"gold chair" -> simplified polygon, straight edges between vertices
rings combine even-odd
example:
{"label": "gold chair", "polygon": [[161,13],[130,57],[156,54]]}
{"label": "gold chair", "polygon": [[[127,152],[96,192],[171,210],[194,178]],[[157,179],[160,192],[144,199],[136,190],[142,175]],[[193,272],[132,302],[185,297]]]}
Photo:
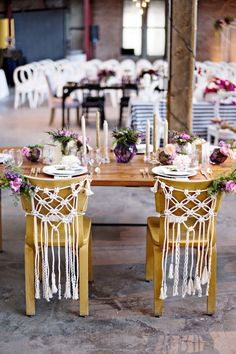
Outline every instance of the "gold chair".
{"label": "gold chair", "polygon": [[[65,247],[65,274],[66,278],[64,298],[69,298],[78,299],[78,288],[79,286],[80,308],[80,315],[84,316],[88,315],[88,281],[92,281],[92,252],[91,219],[84,216],[87,207],[88,195],[93,194],[90,188],[90,182],[89,178],[85,176],[71,179],[60,180],[29,178],[29,182],[35,186],[35,190],[34,195],[30,198],[22,196],[22,206],[26,213],[25,256],[25,279],[26,315],[35,315],[35,298],[46,298],[48,302],[54,293],[58,293],[59,300],[62,296],[61,277],[61,256],[60,247]],[[51,260],[49,256],[49,250],[51,250]],[[40,281],[42,277],[42,286],[40,286]]]}
{"label": "gold chair", "polygon": [[[158,317],[162,315],[163,305],[163,301],[167,296],[167,278],[173,279],[173,296],[178,295],[180,275],[180,266],[181,248],[185,248],[184,257],[183,270],[182,297],[198,294],[201,298],[204,286],[206,285],[207,305],[207,311],[209,315],[215,313],[216,299],[216,216],[219,210],[222,197],[221,193],[213,197],[209,196],[207,190],[212,181],[177,181],[163,178],[159,178],[152,190],[155,194],[156,211],[160,213],[160,217],[148,217],[147,224],[146,247],[146,281],[154,280],[154,315]],[[168,255],[171,251],[171,259],[169,265]]]}

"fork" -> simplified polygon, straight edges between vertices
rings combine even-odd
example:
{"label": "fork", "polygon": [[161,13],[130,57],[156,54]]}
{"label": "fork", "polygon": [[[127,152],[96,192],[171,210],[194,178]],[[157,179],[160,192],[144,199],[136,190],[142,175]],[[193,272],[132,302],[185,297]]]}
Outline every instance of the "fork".
{"label": "fork", "polygon": [[40,172],[41,172],[41,168],[37,167],[39,168],[36,168],[35,176],[37,177]]}
{"label": "fork", "polygon": [[145,172],[148,178],[150,178],[149,170],[146,166],[145,171]]}
{"label": "fork", "polygon": [[33,176],[34,175],[36,170],[35,169],[33,166],[30,171],[30,176]]}
{"label": "fork", "polygon": [[140,169],[140,173],[142,174],[143,178],[145,178],[145,170],[144,169]]}
{"label": "fork", "polygon": [[201,169],[200,172],[207,180],[208,178],[208,177],[205,171]]}

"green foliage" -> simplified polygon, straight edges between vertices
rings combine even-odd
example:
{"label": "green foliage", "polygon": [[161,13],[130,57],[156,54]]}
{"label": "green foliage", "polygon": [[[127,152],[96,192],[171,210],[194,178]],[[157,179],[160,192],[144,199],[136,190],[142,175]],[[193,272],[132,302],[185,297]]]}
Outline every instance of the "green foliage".
{"label": "green foliage", "polygon": [[139,141],[142,135],[141,133],[137,131],[130,128],[123,128],[121,129],[115,128],[112,133],[114,144],[114,145],[127,144],[137,144]]}

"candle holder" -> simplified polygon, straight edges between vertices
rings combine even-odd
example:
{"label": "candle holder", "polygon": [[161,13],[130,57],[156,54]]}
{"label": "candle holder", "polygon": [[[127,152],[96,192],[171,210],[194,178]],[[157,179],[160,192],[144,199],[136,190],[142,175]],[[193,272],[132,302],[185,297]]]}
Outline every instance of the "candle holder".
{"label": "candle holder", "polygon": [[148,164],[151,160],[150,153],[148,154],[144,154],[144,162],[148,162]]}
{"label": "candle holder", "polygon": [[152,152],[150,162],[152,164],[159,164],[158,155],[158,153],[156,152]]}
{"label": "candle holder", "polygon": [[110,160],[108,151],[108,147],[104,147],[104,155],[102,159],[102,163],[105,164],[111,163],[110,162]]}

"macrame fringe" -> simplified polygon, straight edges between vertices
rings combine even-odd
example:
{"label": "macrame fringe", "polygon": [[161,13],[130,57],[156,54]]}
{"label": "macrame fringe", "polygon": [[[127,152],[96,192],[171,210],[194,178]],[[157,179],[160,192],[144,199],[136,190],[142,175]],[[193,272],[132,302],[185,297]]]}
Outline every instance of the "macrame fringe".
{"label": "macrame fringe", "polygon": [[[88,197],[94,194],[91,189],[90,179],[89,178],[76,185],[71,185],[71,193],[64,199],[57,195],[61,190],[70,188],[68,186],[60,188],[50,189],[46,188],[42,189],[37,187],[34,194],[31,198],[32,211],[25,214],[33,216],[34,220],[35,267],[35,299],[41,299],[39,275],[40,263],[40,257],[39,253],[41,248],[42,275],[42,297],[48,301],[52,298],[54,294],[58,294],[58,299],[62,298],[61,275],[61,265],[60,234],[59,228],[64,225],[65,245],[65,283],[64,298],[78,300],[79,296],[79,275],[78,254],[79,242],[78,244],[79,226],[78,217],[85,213],[78,212],[78,195],[83,189]],[[54,248],[55,237],[57,237],[57,278],[55,272],[55,262],[56,260]],[[51,243],[51,250],[52,260],[50,265],[49,258],[49,238]],[[59,204],[57,207],[52,207],[51,202]],[[65,207],[67,210],[66,214],[60,211]],[[41,247],[39,248],[39,240]],[[38,233],[40,228],[40,235]]]}
{"label": "macrame fringe", "polygon": [[[207,190],[195,190],[193,191],[176,189],[167,185],[163,182],[157,179],[151,191],[156,194],[160,187],[165,195],[165,208],[163,216],[164,218],[164,240],[162,254],[162,286],[160,292],[160,299],[164,300],[167,296],[167,268],[168,270],[168,278],[173,281],[173,296],[178,296],[179,292],[180,270],[181,261],[180,243],[183,238],[185,241],[182,287],[182,297],[196,294],[201,298],[203,291],[203,286],[206,286],[206,294],[208,296],[211,271],[212,253],[212,245],[214,234],[215,212],[216,199],[208,195],[204,200],[200,200],[199,196],[202,192],[206,195]],[[183,199],[180,203],[173,195],[173,191],[177,191],[185,194]],[[168,251],[171,247],[171,258],[169,268],[167,267],[168,259]],[[194,220],[190,227],[187,221],[190,218]],[[170,229],[172,229],[171,245],[170,242]],[[196,258],[193,254],[196,247]],[[191,208],[187,207],[191,201]],[[199,210],[205,213],[199,212]]]}

